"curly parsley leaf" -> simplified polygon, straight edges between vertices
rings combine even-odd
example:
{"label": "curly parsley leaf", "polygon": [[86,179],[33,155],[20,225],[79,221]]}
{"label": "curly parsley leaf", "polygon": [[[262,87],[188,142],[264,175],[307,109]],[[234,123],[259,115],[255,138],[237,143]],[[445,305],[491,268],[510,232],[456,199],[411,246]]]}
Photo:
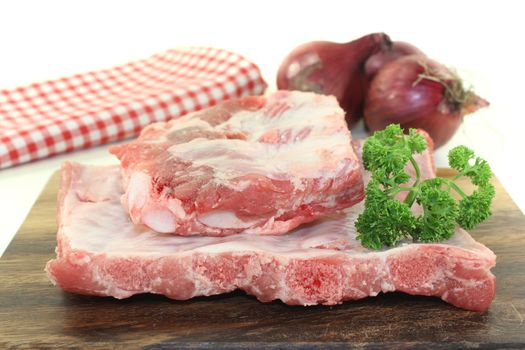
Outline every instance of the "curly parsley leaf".
{"label": "curly parsley leaf", "polygon": [[417,229],[410,234],[414,240],[424,242],[436,242],[448,239],[453,235],[459,212],[457,201],[453,198],[449,192],[441,189],[443,182],[441,178],[437,178],[427,180],[422,183],[420,195],[417,199],[417,203],[421,205],[423,213],[417,220]]}
{"label": "curly parsley leaf", "polygon": [[459,215],[458,222],[460,226],[467,229],[471,229],[491,216],[491,204],[495,194],[494,186],[490,182],[492,172],[488,163],[484,160],[475,156],[473,151],[464,146],[457,146],[449,152],[449,163],[452,168],[458,171],[458,175],[453,178],[456,179],[462,176],[466,176],[470,178],[471,182],[479,187],[469,196],[461,191],[457,191],[462,197],[459,206]]}
{"label": "curly parsley leaf", "polygon": [[456,147],[449,151],[448,157],[451,168],[457,170],[460,176],[465,176],[469,177],[474,185],[481,186],[485,186],[490,185],[490,181],[492,173],[490,167],[486,161],[480,158],[475,156],[473,151],[466,147],[461,145]]}
{"label": "curly parsley leaf", "polygon": [[[356,221],[357,237],[366,248],[379,249],[384,246],[392,246],[404,239],[411,239],[421,242],[436,242],[448,239],[453,235],[457,224],[466,229],[471,229],[491,215],[491,204],[495,193],[494,188],[490,182],[491,172],[489,165],[485,160],[475,156],[474,152],[465,146],[459,146],[449,151],[449,165],[459,173],[452,179],[438,178],[422,180],[419,167],[414,158],[415,154],[425,151],[427,144],[425,138],[414,129],[410,129],[408,135],[404,134],[401,126],[393,124],[369,137],[363,146],[363,162],[365,169],[371,173],[371,179],[366,188],[365,208]],[[478,188],[470,195],[465,194],[454,181],[462,176],[467,176]],[[415,182],[408,184],[411,178],[406,170],[408,163],[412,166],[416,175]],[[422,214],[417,217],[411,209],[415,202],[421,207]],[[397,199],[396,195],[403,191],[408,192],[403,203]],[[458,201],[451,195],[453,190],[462,198]]]}
{"label": "curly parsley leaf", "polygon": [[[376,249],[380,249],[383,245],[392,246],[412,232],[416,227],[416,220],[413,216],[409,207],[405,204],[387,195],[382,189],[379,181],[373,178],[368,184],[365,193],[365,205],[366,209],[358,218],[355,225],[359,233],[357,237],[365,247]],[[377,217],[387,217],[387,220],[378,220]]]}
{"label": "curly parsley leaf", "polygon": [[480,187],[478,190],[474,191],[471,195],[464,198],[460,201],[459,208],[458,224],[465,229],[472,229],[492,215],[491,208],[491,204],[495,194],[495,190],[493,186],[489,184],[489,186]]}
{"label": "curly parsley leaf", "polygon": [[[414,153],[420,153],[426,149],[426,141],[422,135],[416,133],[414,129],[409,133],[408,137],[403,134],[403,131],[399,125],[393,124],[382,131],[376,132],[373,136],[368,138],[363,147],[363,163],[366,170],[370,171],[378,178],[379,174],[385,176],[379,180],[405,173],[404,168]],[[406,179],[402,176],[396,179],[399,181]],[[405,182],[410,178],[408,177]]]}

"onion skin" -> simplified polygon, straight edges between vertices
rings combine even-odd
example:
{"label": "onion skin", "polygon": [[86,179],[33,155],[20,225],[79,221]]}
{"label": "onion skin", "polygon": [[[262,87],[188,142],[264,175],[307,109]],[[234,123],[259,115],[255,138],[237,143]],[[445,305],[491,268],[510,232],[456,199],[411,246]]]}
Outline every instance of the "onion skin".
{"label": "onion skin", "polygon": [[363,114],[364,101],[368,84],[365,72],[365,64],[369,57],[378,52],[386,50],[391,44],[389,37],[383,33],[374,33],[344,44],[324,41],[317,41],[304,44],[296,48],[285,58],[278,71],[277,80],[278,89],[309,91],[325,94],[334,95],[347,114],[347,122],[351,125],[355,124]]}
{"label": "onion skin", "polygon": [[399,41],[395,41],[390,45],[385,47],[385,49],[369,57],[365,65],[365,73],[370,81],[380,69],[385,65],[401,57],[411,55],[416,55],[425,56],[425,54],[419,49],[413,45],[405,42]]}
{"label": "onion skin", "polygon": [[463,89],[460,79],[446,67],[421,55],[411,55],[396,59],[382,67],[376,74],[370,85],[366,99],[364,112],[365,122],[370,131],[383,130],[388,124],[397,123],[406,130],[410,128],[419,128],[425,130],[433,140],[436,148],[444,144],[454,135],[466,114],[474,112],[483,107],[488,106],[488,102],[469,91]]}

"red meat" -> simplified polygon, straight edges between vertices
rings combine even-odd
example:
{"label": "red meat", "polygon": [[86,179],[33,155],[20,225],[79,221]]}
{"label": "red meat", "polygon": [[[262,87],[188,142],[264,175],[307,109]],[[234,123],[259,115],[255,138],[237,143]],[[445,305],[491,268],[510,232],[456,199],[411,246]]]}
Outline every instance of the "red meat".
{"label": "red meat", "polygon": [[352,206],[362,200],[364,195],[360,163],[351,145],[351,136],[346,124],[344,114],[334,97],[301,92],[280,91],[268,96],[249,97],[227,101],[208,109],[190,114],[166,123],[156,123],[145,128],[138,139],[124,145],[112,147],[111,151],[120,159],[124,183],[123,205],[135,224],[143,224],[158,232],[186,235],[224,236],[237,233],[252,233],[273,235],[284,234],[301,224]]}
{"label": "red meat", "polygon": [[[104,167],[89,167],[66,162],[62,170],[62,182],[59,197],[59,220],[57,258],[48,262],[46,269],[52,281],[65,290],[77,293],[122,298],[141,293],[154,293],[180,300],[223,293],[241,289],[263,301],[278,299],[290,305],[334,304],[375,295],[381,292],[400,291],[411,294],[436,296],[458,307],[478,311],[487,310],[495,295],[495,278],[489,270],[495,265],[495,255],[483,245],[477,242],[464,230],[458,229],[450,240],[437,244],[418,244],[407,241],[393,248],[380,251],[372,251],[365,248],[355,238],[354,220],[362,209],[362,203],[299,228],[283,236],[243,234],[223,237],[197,236],[188,237],[156,233],[142,226],[133,225],[119,202],[122,193],[120,169],[116,166]],[[433,176],[433,166],[428,152],[417,158],[426,176]]]}

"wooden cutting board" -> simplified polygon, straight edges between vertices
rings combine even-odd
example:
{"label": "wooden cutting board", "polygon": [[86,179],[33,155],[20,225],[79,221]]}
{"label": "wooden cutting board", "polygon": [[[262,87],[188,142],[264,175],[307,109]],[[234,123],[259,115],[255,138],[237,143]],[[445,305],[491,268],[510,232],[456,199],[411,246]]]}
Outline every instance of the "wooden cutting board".
{"label": "wooden cutting board", "polygon": [[[497,266],[492,270],[497,277],[497,296],[488,312],[482,314],[458,309],[435,298],[410,296],[399,293],[390,293],[359,301],[347,302],[339,306],[291,307],[277,301],[264,304],[240,292],[214,297],[202,297],[183,302],[173,301],[161,296],[147,295],[136,296],[125,300],[83,296],[66,293],[51,285],[43,270],[46,262],[54,257],[56,227],[55,220],[55,199],[59,181],[57,173],[49,182],[13,241],[0,261],[0,348],[15,347],[41,348],[47,347],[131,348],[144,347],[153,349],[182,348],[285,348],[346,348],[350,346],[360,348],[425,348],[430,346],[441,349],[476,347],[495,349],[508,348],[525,348],[525,218],[499,183],[495,180],[497,188],[493,217],[474,231],[472,235],[493,250],[498,256]],[[450,170],[441,169],[441,176],[451,176]]]}

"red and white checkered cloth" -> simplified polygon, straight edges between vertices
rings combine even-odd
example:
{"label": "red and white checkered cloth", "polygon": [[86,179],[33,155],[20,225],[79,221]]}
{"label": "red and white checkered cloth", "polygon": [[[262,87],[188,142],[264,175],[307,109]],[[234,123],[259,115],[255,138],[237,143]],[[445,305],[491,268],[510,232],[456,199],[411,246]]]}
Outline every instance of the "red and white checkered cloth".
{"label": "red and white checkered cloth", "polygon": [[192,111],[207,107],[229,98],[262,94],[267,87],[257,66],[239,55],[219,49],[200,47],[175,48],[146,59],[106,70],[92,72],[9,90],[0,90],[0,169],[65,152],[86,148],[137,135],[143,127],[153,122],[171,119]]}

